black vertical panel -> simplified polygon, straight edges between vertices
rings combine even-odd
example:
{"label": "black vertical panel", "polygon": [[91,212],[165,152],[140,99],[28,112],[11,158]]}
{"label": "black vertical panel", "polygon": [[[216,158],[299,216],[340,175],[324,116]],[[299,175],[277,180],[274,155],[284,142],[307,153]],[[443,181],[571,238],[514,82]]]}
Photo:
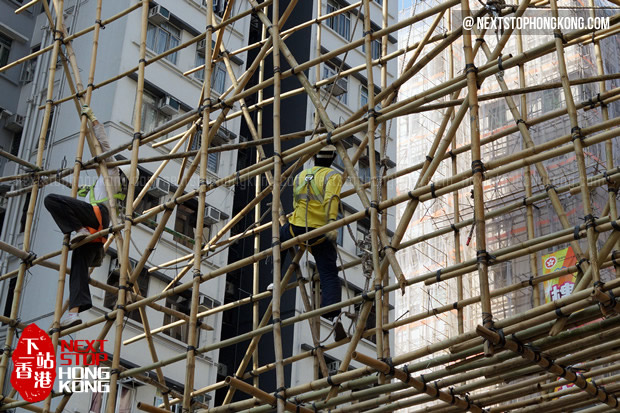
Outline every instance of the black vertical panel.
{"label": "black vertical panel", "polygon": [[[281,110],[281,133],[286,134],[306,129],[306,113],[308,101],[305,93],[282,101]],[[252,310],[250,304],[242,307],[225,312],[221,336],[223,340],[251,331],[252,327]],[[252,290],[252,266],[250,265],[227,274],[227,292],[225,303],[249,296]],[[292,35],[285,42],[299,63],[309,60],[310,53],[311,29],[307,28]],[[233,375],[244,355],[250,340],[220,350],[219,363],[227,365],[227,375]],[[233,216],[255,197],[255,186],[254,180],[235,186]],[[284,30],[311,19],[314,5],[314,1],[299,1],[285,25]],[[247,238],[231,246],[229,250],[229,263],[253,255],[253,236]],[[262,337],[259,346],[259,357],[261,365],[274,362],[273,335],[269,334]],[[272,274],[273,260],[269,258],[260,262],[260,290],[264,292],[273,279]],[[294,310],[296,293],[293,289],[284,294],[281,303],[281,318],[285,319],[296,315]],[[293,326],[282,328],[283,354],[285,358],[293,355]],[[255,149],[239,150],[237,171],[254,164],[256,157]],[[273,137],[273,109],[271,105],[263,110],[263,137]],[[276,383],[275,370],[260,376],[260,388],[268,392],[276,391]],[[292,186],[287,186],[282,189],[281,202],[286,213],[292,211]],[[254,213],[250,213],[232,229],[232,235],[241,233],[253,223]],[[282,93],[297,88],[302,84],[293,76],[282,81]],[[261,250],[269,248],[272,241],[271,231],[267,230],[260,235]],[[248,38],[251,43],[260,40],[260,25],[252,24]],[[273,62],[270,54],[265,63],[265,79],[273,77]],[[282,142],[283,150],[290,149],[304,140],[303,139]],[[249,67],[256,57],[259,48],[249,51],[246,67]],[[247,124],[243,120],[241,128],[241,136],[251,139]],[[220,389],[216,395],[216,405],[220,405],[227,389]],[[290,386],[291,370],[290,366],[285,366],[286,387]],[[289,65],[281,54],[281,71],[291,69]],[[261,316],[267,310],[268,300],[263,300],[260,305]],[[271,197],[267,197],[261,205],[262,212],[267,211],[267,204],[271,202]],[[283,12],[289,4],[289,0],[280,0],[280,11]],[[264,98],[273,97],[273,87],[264,90]],[[236,391],[234,400],[245,400],[248,396]],[[269,145],[264,147],[267,156],[273,156],[273,147]],[[256,102],[257,97],[254,95],[245,100],[248,106]],[[259,74],[255,73],[248,87],[257,84]],[[263,223],[271,221],[271,213],[267,213]],[[283,264],[291,263],[289,256]],[[264,188],[267,183],[263,177],[262,182]],[[271,8],[268,17],[271,19]],[[256,118],[255,111],[251,115]]]}

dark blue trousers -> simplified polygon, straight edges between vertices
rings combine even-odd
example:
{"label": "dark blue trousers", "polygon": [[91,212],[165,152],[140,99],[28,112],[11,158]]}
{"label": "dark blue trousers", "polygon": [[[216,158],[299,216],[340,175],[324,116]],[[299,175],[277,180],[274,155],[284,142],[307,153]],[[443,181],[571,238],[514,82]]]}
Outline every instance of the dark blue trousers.
{"label": "dark blue trousers", "polygon": [[[321,288],[321,308],[341,301],[341,286],[337,268],[337,255],[336,246],[326,238],[322,236],[308,241],[310,246],[310,251],[314,258],[320,278]],[[284,242],[294,237],[291,234],[291,229],[296,236],[306,233],[306,228],[295,226],[287,222],[280,230],[280,241]],[[340,310],[335,310],[322,315],[326,318],[332,319],[340,314]],[[324,239],[319,244],[312,245],[320,239]],[[315,228],[308,228],[309,232]],[[284,261],[285,254],[281,257]]]}

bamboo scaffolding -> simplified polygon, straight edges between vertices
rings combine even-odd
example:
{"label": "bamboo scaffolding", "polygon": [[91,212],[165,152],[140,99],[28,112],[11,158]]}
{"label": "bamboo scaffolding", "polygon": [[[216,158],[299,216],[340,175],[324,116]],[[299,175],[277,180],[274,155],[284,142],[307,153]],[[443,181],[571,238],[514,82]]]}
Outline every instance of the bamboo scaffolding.
{"label": "bamboo scaffolding", "polygon": [[[220,23],[213,24],[213,0],[207,0],[206,32],[146,60],[146,32],[148,1],[144,0],[97,24],[67,36],[61,12],[50,27],[57,29],[53,44],[1,68],[5,70],[51,51],[47,93],[35,162],[1,151],[4,157],[32,171],[0,178],[0,182],[14,182],[8,197],[30,193],[23,244],[20,249],[2,241],[0,249],[22,261],[18,269],[0,275],[0,282],[17,276],[11,315],[0,320],[9,325],[0,367],[0,379],[4,383],[14,335],[25,326],[18,320],[25,271],[38,264],[59,272],[53,327],[59,328],[68,251],[106,234],[116,241],[121,270],[118,288],[90,279],[90,285],[118,296],[117,309],[53,336],[53,340],[97,326],[103,339],[116,320],[109,413],[113,412],[118,380],[133,376],[164,392],[163,406],[138,405],[143,411],[166,411],[179,402],[185,411],[196,407],[191,398],[230,386],[221,406],[198,405],[209,412],[266,411],[390,411],[420,404],[420,411],[449,412],[470,408],[473,412],[492,405],[491,411],[548,409],[549,413],[582,406],[593,412],[593,398],[617,410],[616,384],[608,384],[604,394],[600,386],[617,380],[615,351],[620,345],[620,331],[614,318],[581,325],[620,311],[618,278],[601,283],[612,265],[616,270],[620,236],[616,196],[620,172],[614,165],[614,146],[620,133],[620,118],[610,118],[608,106],[617,100],[620,89],[607,90],[604,82],[618,79],[619,73],[605,73],[600,42],[617,33],[620,15],[610,16],[610,28],[557,33],[554,39],[525,51],[521,33],[509,30],[497,35],[497,46],[491,51],[480,32],[474,46],[470,32],[461,27],[434,35],[440,22],[447,18],[450,27],[455,9],[479,17],[492,12],[487,6],[470,12],[467,0],[445,2],[389,25],[387,0],[378,5],[366,0],[323,14],[320,0],[316,17],[284,31],[284,21],[295,12],[296,0],[280,11],[279,1],[249,2],[251,7],[231,17],[234,1],[228,2]],[[38,257],[30,252],[38,194],[43,187],[72,174],[72,196],[76,193],[81,169],[96,169],[108,180],[107,167],[129,164],[131,169],[126,218],[78,243]],[[313,310],[319,286],[307,294],[304,276],[289,282],[303,252],[298,250],[292,264],[281,277],[281,252],[323,234],[361,220],[369,216],[373,288],[331,306]],[[75,166],[44,171],[45,135],[53,106],[69,101],[90,103],[93,91],[137,72],[136,101],[132,140],[103,154],[82,117]],[[282,244],[277,234],[286,216],[279,203],[282,183],[326,144],[335,144],[352,187],[340,195],[359,201],[363,209]],[[207,40],[204,86],[196,108],[147,133],[139,133],[145,67],[216,35],[214,46]],[[184,263],[168,288],[144,297],[128,287],[141,274],[176,206],[193,198],[199,199],[193,253],[160,264],[149,271]],[[101,27],[130,13],[142,7],[139,65],[94,85],[96,50]],[[387,174],[386,154],[392,122],[404,115],[442,110],[426,160]],[[429,285],[457,277],[457,301],[391,321],[388,317],[390,293],[407,287]],[[389,331],[456,310],[459,334],[404,354],[391,355]],[[203,245],[203,215],[209,190],[256,181],[256,196]],[[369,101],[337,126],[333,124],[317,90],[337,79],[365,71]],[[199,313],[199,289],[204,282],[251,265],[253,269],[253,295]],[[449,234],[453,236],[456,256],[437,271],[405,275],[394,253]],[[249,340],[249,346],[233,377],[194,390],[196,356]],[[197,329],[211,329],[199,319],[245,305],[253,307],[253,331],[198,347]],[[353,338],[320,346],[318,316],[350,305],[360,305]],[[439,224],[431,232],[403,239],[416,208],[427,201],[452,202],[453,225]],[[170,160],[183,160],[178,186],[172,198],[140,214],[132,213]],[[526,237],[491,251],[486,242],[486,231],[498,216],[521,210],[526,215]],[[364,23],[363,35],[325,53],[321,48],[321,32],[330,20],[359,9],[356,18]],[[256,164],[207,183],[207,154],[249,148],[256,151]],[[396,101],[399,89],[444,52],[450,53],[450,72],[446,79],[416,95]],[[299,94],[306,96],[316,113],[314,129],[281,134],[280,106]],[[479,102],[504,98],[516,124],[482,138],[478,118]],[[252,12],[264,35],[259,41],[230,52],[225,47],[224,31]],[[188,350],[159,361],[151,335],[189,323]],[[596,76],[568,80],[565,48],[593,43]],[[540,275],[536,252],[571,244],[580,263],[552,274]],[[302,322],[309,323],[314,349],[283,358],[281,329]],[[202,274],[202,256],[223,251],[247,237],[254,237],[254,253]],[[561,81],[525,86],[526,68],[537,59],[554,53],[558,58]],[[488,281],[490,267],[526,258],[531,276],[491,290]],[[534,117],[528,115],[526,94],[561,88],[566,99],[566,107]],[[539,283],[578,271],[581,278],[573,293],[549,303],[541,303]],[[211,142],[223,122],[242,116],[253,140],[212,149]],[[502,318],[491,314],[495,298],[532,288],[533,308]],[[284,40],[308,27],[317,27],[316,57],[297,63]],[[544,162],[567,154],[574,155],[580,181],[556,187]],[[153,363],[128,369],[120,367],[120,347],[146,337]],[[388,34],[425,20],[432,21],[420,41],[388,54]],[[94,35],[87,89],[82,85],[71,41],[93,31]],[[132,227],[152,219],[163,214],[133,269],[129,261]],[[524,198],[493,199],[487,186],[514,173],[524,175]],[[313,361],[325,378],[285,388],[284,366]],[[363,46],[363,63],[321,80],[320,65]],[[530,129],[544,121],[569,119],[571,133],[535,144]],[[184,390],[169,401],[163,367],[186,360]],[[483,148],[514,133],[522,135],[522,148],[502,156],[483,160]],[[279,302],[282,291],[299,288],[306,312],[281,320]],[[210,72],[217,61],[223,61],[232,84],[217,100],[211,98]],[[550,205],[564,229],[554,231],[535,228],[533,207]],[[587,222],[572,224],[559,195],[567,196],[580,194]],[[477,259],[462,258],[459,230],[475,223]],[[132,310],[140,311],[144,333],[122,342],[123,317]],[[258,262],[272,256],[274,292],[258,292]],[[586,173],[587,148],[600,144],[605,150],[604,173]],[[179,313],[156,302],[191,289],[190,314]],[[258,47],[257,59],[237,79],[229,57]],[[3,388],[0,410],[20,407],[33,411],[49,411],[52,394],[42,409],[14,399],[15,392]],[[71,95],[54,100],[55,63],[60,55]],[[275,360],[260,366],[256,346],[263,335],[273,333]],[[599,82],[597,98],[574,103],[571,86]],[[134,193],[138,165],[158,162],[156,171],[139,194]],[[417,183],[389,198],[388,187],[395,179],[418,172]],[[167,325],[150,328],[145,306],[180,319]],[[472,331],[465,328],[464,307],[482,308],[483,325]],[[392,238],[387,234],[390,209],[406,202],[405,211]],[[362,184],[355,169],[364,151],[368,149],[371,180]],[[459,40],[465,47],[465,73],[454,74],[453,50]],[[276,393],[272,396],[259,387],[259,375],[276,370]],[[579,128],[577,110],[601,110],[600,121]],[[515,17],[544,3],[524,1],[498,13]],[[142,145],[158,147],[174,142],[169,155],[138,156]],[[409,56],[401,74],[388,80],[387,64],[402,55]],[[224,234],[254,209],[254,218],[245,231],[224,239]],[[264,138],[262,109],[273,105],[273,137]],[[376,335],[376,358],[361,354],[360,339]],[[339,371],[328,377],[324,354],[333,351],[341,360]],[[480,293],[464,294],[463,277],[477,273]],[[455,137],[469,111],[469,142],[459,146]],[[594,188],[608,189],[607,203],[603,209],[589,198]],[[272,195],[271,222],[261,223],[260,202]],[[181,150],[202,123],[199,151]],[[261,250],[258,238],[262,230],[272,230],[273,246]],[[520,87],[510,89],[502,74],[514,67]],[[352,157],[342,141],[355,134],[362,137]],[[282,94],[282,82],[293,75],[302,86]],[[458,171],[457,155],[471,156],[472,170]],[[274,77],[264,78],[264,62],[269,53],[273,55]],[[604,366],[578,376],[565,366],[577,363],[585,368]],[[483,81],[498,83],[500,92],[478,93]],[[458,194],[473,188],[472,210],[464,205]],[[516,35],[517,55],[503,54],[503,48]],[[106,162],[110,156],[130,149],[130,160]],[[570,380],[579,386],[555,393],[544,393]],[[309,138],[283,152],[283,140]],[[231,402],[236,387],[253,398]],[[376,310],[375,327],[365,328],[373,303]],[[258,313],[259,300],[272,297],[266,313]],[[88,142],[93,158],[83,162],[83,142]],[[341,264],[341,269],[355,268],[363,260],[353,259]],[[442,178],[439,166],[445,159],[452,171]],[[477,51],[483,51],[486,64],[474,67]],[[584,378],[612,374],[593,385]],[[370,15],[381,16],[380,29],[375,30]],[[274,156],[266,158],[263,145],[273,145]],[[185,127],[190,129],[156,142],[160,137]],[[353,360],[361,361],[366,366],[347,371]],[[516,338],[545,351],[545,355],[512,339]],[[71,397],[64,394],[56,411],[62,410]],[[182,276],[193,269],[194,279],[181,283]],[[63,10],[63,0],[53,0],[54,11]],[[373,56],[374,42],[380,42],[380,58]],[[264,99],[264,91],[273,86],[274,98]],[[197,188],[188,186],[195,175],[201,179]],[[587,239],[587,251],[580,251],[579,239]],[[15,188],[21,179],[33,181],[25,187]],[[532,399],[517,400],[532,392],[540,393]],[[309,69],[316,73],[312,83],[305,74]],[[556,0],[550,2],[552,13],[558,15]],[[142,373],[155,369],[157,380]],[[532,183],[535,169],[542,186]],[[519,379],[499,390],[495,385]],[[254,94],[259,96],[257,103],[247,106]],[[259,81],[249,85],[257,69]],[[263,173],[269,185],[260,188]],[[411,376],[415,371],[425,374],[418,379]],[[102,18],[99,0],[96,21]],[[252,377],[254,386],[240,381]],[[560,374],[565,381],[550,382]],[[519,107],[512,99],[520,95]],[[425,369],[442,367],[428,374]],[[431,404],[438,399],[449,404]],[[33,0],[18,11],[37,3]],[[469,400],[463,395],[475,391]]]}
{"label": "bamboo scaffolding", "polygon": [[620,405],[615,397],[610,395],[603,389],[587,381],[581,376],[575,373],[570,369],[559,365],[537,351],[532,350],[517,343],[510,339],[503,339],[496,333],[483,327],[478,326],[476,330],[479,334],[492,341],[494,345],[499,345],[507,348],[520,355],[527,360],[535,362],[546,370],[573,383],[578,387],[585,391],[610,407],[618,410]]}

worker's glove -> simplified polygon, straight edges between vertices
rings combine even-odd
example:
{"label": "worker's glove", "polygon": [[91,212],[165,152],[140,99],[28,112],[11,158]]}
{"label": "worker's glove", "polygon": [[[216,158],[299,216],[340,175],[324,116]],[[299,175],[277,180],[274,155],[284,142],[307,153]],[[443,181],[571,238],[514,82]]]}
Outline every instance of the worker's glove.
{"label": "worker's glove", "polygon": [[336,242],[338,235],[338,230],[336,229],[326,233],[325,235],[328,240],[332,242]]}
{"label": "worker's glove", "polygon": [[91,122],[95,122],[97,119],[94,114],[91,108],[87,105],[83,105],[82,108],[81,115],[86,115],[89,119]]}

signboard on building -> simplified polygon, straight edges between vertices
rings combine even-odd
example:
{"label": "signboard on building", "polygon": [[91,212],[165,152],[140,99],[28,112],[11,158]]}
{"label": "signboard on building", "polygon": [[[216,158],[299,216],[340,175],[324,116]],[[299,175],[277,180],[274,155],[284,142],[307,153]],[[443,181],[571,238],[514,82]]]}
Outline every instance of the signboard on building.
{"label": "signboard on building", "polygon": [[[576,259],[572,247],[568,247],[543,256],[542,255],[543,271],[543,275],[549,274],[572,266],[576,265]],[[544,282],[545,303],[556,300],[568,295],[573,291],[576,275],[575,273],[560,276]]]}

